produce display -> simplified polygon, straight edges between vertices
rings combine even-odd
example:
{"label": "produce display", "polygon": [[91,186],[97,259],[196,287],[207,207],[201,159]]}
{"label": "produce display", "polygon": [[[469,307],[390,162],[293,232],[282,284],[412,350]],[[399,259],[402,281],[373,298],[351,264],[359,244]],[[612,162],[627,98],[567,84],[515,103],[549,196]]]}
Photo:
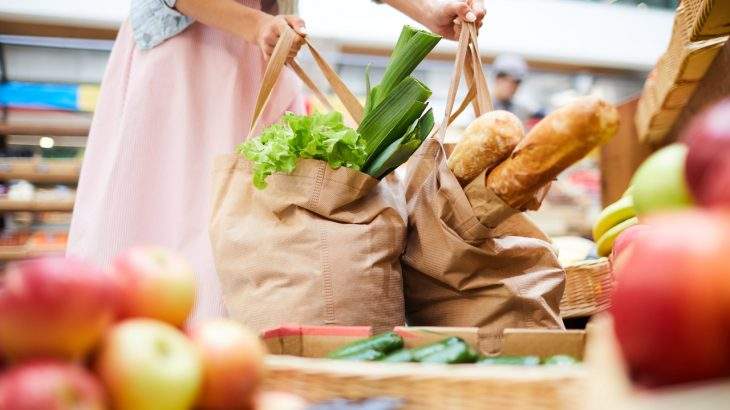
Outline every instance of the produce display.
{"label": "produce display", "polygon": [[436,45],[442,37],[405,25],[395,46],[381,83],[371,88],[369,74],[366,72],[367,99],[363,118],[357,130],[345,126],[341,113],[301,115],[286,114],[279,124],[275,124],[264,130],[261,135],[240,145],[239,152],[253,163],[254,185],[259,188],[266,187],[266,177],[276,172],[289,173],[293,171],[299,158],[311,158],[326,161],[333,169],[343,166],[364,172],[376,178],[383,177],[408,159],[428,136],[434,124],[433,112],[427,108],[427,101],[431,94],[431,90],[410,74]]}
{"label": "produce display", "polygon": [[730,214],[718,211],[690,210],[650,218],[646,223],[646,227],[632,239],[632,249],[618,265],[614,267],[617,283],[612,299],[615,332],[634,380],[641,385],[656,386],[730,376],[730,304],[730,265],[727,258],[727,245],[730,240]]}
{"label": "produce display", "polygon": [[596,252],[598,256],[611,256],[615,243],[622,233],[639,224],[641,217],[658,212],[667,212],[684,209],[692,206],[693,202],[685,178],[685,160],[687,156],[687,146],[678,143],[662,148],[650,156],[637,170],[631,181],[631,186],[621,198],[604,209],[599,216],[593,228],[593,237],[596,242]]}
{"label": "produce display", "polygon": [[18,361],[38,357],[52,357],[71,360],[82,360],[99,342],[102,336],[116,318],[118,294],[115,281],[112,275],[103,270],[74,259],[58,258],[47,258],[25,261],[9,265],[5,271],[0,290],[0,353],[10,361]]}
{"label": "produce display", "polygon": [[610,254],[618,237],[625,231],[638,223],[637,214],[634,205],[632,189],[629,189],[620,199],[606,207],[600,214],[593,228],[593,237],[596,243],[597,252],[598,256],[606,256]]}
{"label": "produce display", "polygon": [[[267,350],[260,336],[233,320],[220,318],[189,322],[197,291],[196,272],[182,256],[163,247],[137,246],[120,253],[108,267],[100,268],[71,257],[42,258],[9,264],[0,280],[0,410],[190,410],[194,409],[291,410],[397,409],[406,403],[406,398],[373,397],[360,400],[335,399],[311,406],[304,398],[284,392],[262,392]],[[677,143],[659,149],[638,168],[623,196],[601,212],[592,230],[597,256],[609,257],[616,280],[610,308],[615,336],[632,381],[644,389],[730,377],[730,99],[726,98],[695,118]],[[406,25],[400,34],[381,81],[371,88],[369,70],[365,76],[367,95],[362,120],[355,129],[348,126],[341,112],[284,115],[280,120],[237,148],[252,165],[254,187],[264,189],[271,174],[294,172],[301,158],[321,160],[333,169],[344,167],[381,179],[408,160],[431,133],[436,123],[428,101],[433,92],[411,74],[442,37]],[[534,206],[560,173],[617,134],[619,117],[616,108],[598,97],[582,97],[548,115],[526,134],[518,117],[506,111],[487,112],[470,123],[446,163],[463,188],[477,179],[507,205],[520,211]],[[401,328],[351,342],[328,353],[324,361],[300,352],[329,350],[338,337],[368,334],[377,324],[363,322],[357,333],[327,333],[322,345],[306,349],[289,341],[313,334],[300,330],[266,331],[281,339],[265,339],[269,346],[296,346],[267,359],[270,382],[275,360],[381,369],[358,362],[380,362],[384,371],[395,368],[442,371],[437,365],[468,365],[443,368],[446,373],[513,365],[516,372],[532,372],[531,366],[579,366],[580,360],[568,355],[482,355],[464,339],[485,335],[461,329],[450,338],[428,326],[409,333]],[[398,264],[410,245],[396,251],[392,263]],[[523,352],[530,343],[512,344],[512,351]],[[401,230],[411,229],[410,213]],[[367,222],[336,221],[353,226]],[[327,233],[343,242],[334,229]],[[560,351],[579,351],[560,345]],[[311,276],[311,269],[295,268]],[[415,247],[432,251],[434,245]],[[520,299],[530,293],[520,288]],[[522,271],[531,270],[511,261]]]}
{"label": "produce display", "polygon": [[[616,239],[613,250],[614,270],[617,282],[612,298],[612,308],[615,334],[633,382],[643,386],[655,387],[730,377],[730,265],[727,252],[730,241],[730,216],[726,164],[730,163],[727,149],[730,138],[730,121],[728,115],[729,100],[725,100],[697,117],[689,127],[683,131],[682,140],[687,142],[687,148],[677,144],[658,152],[637,171],[632,190],[635,200],[641,195],[642,208],[637,210],[641,223],[625,231]],[[688,192],[693,192],[695,202],[707,207],[691,207]]]}
{"label": "produce display", "polygon": [[616,238],[613,243],[610,258],[611,263],[615,270],[631,251],[634,238],[643,231],[647,227],[643,224],[639,223],[631,226],[622,231]]}
{"label": "produce display", "polygon": [[559,355],[548,357],[543,360],[536,356],[484,356],[475,351],[471,346],[460,337],[452,336],[436,342],[409,349],[404,348],[404,339],[395,332],[387,332],[364,339],[355,341],[329,353],[327,357],[333,359],[359,361],[374,361],[390,363],[406,363],[411,362],[437,364],[461,364],[476,363],[480,365],[504,365],[533,366],[542,364],[549,365],[566,365],[579,363],[575,358],[565,355]]}
{"label": "produce display", "polygon": [[690,125],[683,137],[689,148],[686,163],[685,172],[689,188],[698,203],[705,206],[730,206],[730,98],[721,101],[696,118]]}
{"label": "produce display", "polygon": [[687,147],[683,144],[673,144],[657,151],[644,161],[637,170],[632,180],[632,193],[634,204],[637,214],[648,214],[660,211],[668,211],[686,208],[692,205],[692,199],[685,178],[685,161],[687,154]]}
{"label": "produce display", "polygon": [[78,364],[49,359],[42,359],[30,361],[22,365],[16,366],[0,377],[0,409],[27,410],[73,409],[96,410],[103,410],[107,408],[104,389],[100,382],[86,369]]}
{"label": "produce display", "polygon": [[264,347],[258,336],[235,322],[225,319],[205,320],[182,329],[192,309],[196,288],[195,276],[186,261],[174,252],[157,247],[136,247],[119,255],[109,269],[100,269],[76,259],[60,257],[36,259],[10,264],[0,282],[0,356],[7,366],[0,374],[0,410],[111,409],[128,410],[251,409],[256,403],[270,403],[269,407],[259,404],[257,409],[284,409],[281,404],[298,402],[287,395],[261,395],[258,390],[263,374]]}
{"label": "produce display", "polygon": [[203,363],[196,347],[182,332],[170,324],[150,319],[128,319],[112,327],[105,336],[99,350],[95,368],[107,390],[114,408],[120,410],[147,409],[187,409],[192,407],[201,390],[202,385]]}
{"label": "produce display", "polygon": [[192,309],[195,300],[196,278],[195,273],[190,265],[180,256],[166,249],[157,247],[135,247],[124,252],[115,259],[112,265],[112,271],[121,286],[122,295],[119,307],[120,316],[126,318],[141,317],[152,318],[178,326],[182,326]]}
{"label": "produce display", "polygon": [[642,218],[656,213],[676,211],[691,208],[695,202],[700,205],[711,207],[721,207],[730,204],[730,128],[730,98],[718,103],[694,119],[683,134],[682,142],[673,144],[658,150],[645,160],[637,170],[626,193],[619,200],[603,209],[594,226],[593,235],[599,256],[611,255],[615,243],[624,231],[639,223]]}

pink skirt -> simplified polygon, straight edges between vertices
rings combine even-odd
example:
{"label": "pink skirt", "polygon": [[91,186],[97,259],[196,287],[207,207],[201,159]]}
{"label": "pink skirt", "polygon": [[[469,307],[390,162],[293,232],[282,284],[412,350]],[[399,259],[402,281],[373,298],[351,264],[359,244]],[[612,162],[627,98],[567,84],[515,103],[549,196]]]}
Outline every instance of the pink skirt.
{"label": "pink skirt", "polygon": [[[227,33],[196,23],[183,32],[151,50],[140,50],[134,42],[129,21],[121,27],[104,76],[101,93],[88,140],[70,232],[68,252],[106,267],[117,253],[133,245],[162,245],[182,253],[191,263],[198,275],[199,287],[193,320],[225,314],[208,234],[213,159],[220,154],[229,154],[246,138],[260,82],[266,63],[259,48]],[[279,80],[263,119],[263,124],[273,123],[286,111],[302,112],[303,104],[296,76],[287,69]],[[258,7],[258,0],[244,2]]]}

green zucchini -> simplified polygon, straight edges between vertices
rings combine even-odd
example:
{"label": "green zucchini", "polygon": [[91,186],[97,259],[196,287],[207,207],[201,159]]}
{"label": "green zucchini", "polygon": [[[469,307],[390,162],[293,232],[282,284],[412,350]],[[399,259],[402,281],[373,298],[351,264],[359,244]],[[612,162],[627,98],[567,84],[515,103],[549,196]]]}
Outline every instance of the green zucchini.
{"label": "green zucchini", "polygon": [[402,348],[404,344],[402,337],[394,332],[391,331],[371,337],[367,339],[359,340],[344,346],[328,354],[328,358],[340,358],[344,356],[349,356],[363,351],[372,350],[378,351],[386,354]]}
{"label": "green zucchini", "polygon": [[449,346],[453,344],[465,343],[461,338],[457,337],[450,337],[438,342],[416,348],[412,350],[414,360],[419,362],[425,357],[440,351],[445,350]]}
{"label": "green zucchini", "polygon": [[352,354],[338,357],[337,359],[341,360],[356,361],[375,361],[383,359],[385,357],[385,353],[372,349],[360,351]]}
{"label": "green zucchini", "polygon": [[530,366],[535,366],[540,364],[540,358],[536,356],[499,356],[495,357],[487,357],[482,359],[478,361],[479,364],[490,365],[507,365]]}
{"label": "green zucchini", "polygon": [[469,345],[462,341],[454,343],[448,345],[442,350],[433,353],[424,357],[420,361],[423,363],[438,363],[449,364],[472,363],[476,362],[478,358],[477,354]]}
{"label": "green zucchini", "polygon": [[413,362],[414,360],[412,351],[408,349],[402,349],[389,354],[379,361],[385,362],[398,363],[409,362]]}
{"label": "green zucchini", "polygon": [[548,357],[544,360],[543,364],[548,365],[574,365],[580,362],[573,357],[568,355],[556,355]]}

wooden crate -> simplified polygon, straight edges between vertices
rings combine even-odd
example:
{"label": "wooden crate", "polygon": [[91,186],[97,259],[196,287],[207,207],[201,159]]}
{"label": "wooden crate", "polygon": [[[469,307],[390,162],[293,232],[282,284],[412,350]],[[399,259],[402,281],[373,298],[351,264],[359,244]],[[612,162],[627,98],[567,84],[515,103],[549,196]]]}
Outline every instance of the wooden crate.
{"label": "wooden crate", "polygon": [[589,335],[586,350],[586,364],[590,375],[587,381],[586,401],[583,408],[589,410],[612,410],[616,409],[627,410],[716,410],[730,408],[730,380],[726,380],[664,388],[648,391],[635,388],[630,381],[613,332],[610,316],[603,316],[589,324]]}

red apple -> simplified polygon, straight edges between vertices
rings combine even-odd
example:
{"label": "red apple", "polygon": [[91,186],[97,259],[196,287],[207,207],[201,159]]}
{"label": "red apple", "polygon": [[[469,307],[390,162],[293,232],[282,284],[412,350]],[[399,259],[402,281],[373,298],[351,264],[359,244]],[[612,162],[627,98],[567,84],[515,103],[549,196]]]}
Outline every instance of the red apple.
{"label": "red apple", "polygon": [[211,321],[195,324],[188,329],[188,334],[201,353],[204,369],[204,378],[202,392],[198,402],[200,407],[204,409],[250,409],[253,404],[254,395],[261,381],[264,369],[263,360],[265,349],[258,336],[238,323],[227,319],[217,319]]}
{"label": "red apple", "polygon": [[115,410],[188,410],[192,408],[199,393],[202,380],[202,363],[197,349],[180,330],[164,322],[148,319],[129,319],[114,326],[104,338],[97,360],[97,368],[99,376],[106,386]]}
{"label": "red apple", "polygon": [[118,286],[110,274],[93,266],[72,258],[54,257],[19,262],[9,265],[4,277],[0,282],[0,351],[12,359],[19,359],[38,356],[80,359],[96,345],[103,333],[112,323],[116,315],[118,296]]}
{"label": "red apple", "polygon": [[691,190],[698,203],[708,206],[721,206],[730,207],[730,97],[714,105],[694,119],[684,133],[683,137],[688,145],[689,149],[686,161],[686,176]]}
{"label": "red apple", "polygon": [[633,248],[625,261],[616,267],[617,285],[611,301],[615,332],[628,366],[636,382],[649,386],[656,386],[730,376],[730,264],[728,260],[728,245],[730,241],[730,213],[695,211],[660,216],[648,220],[649,227],[633,240]]}
{"label": "red apple", "polygon": [[637,236],[649,228],[645,225],[641,224],[637,224],[629,227],[619,234],[615,240],[613,245],[612,252],[610,256],[611,263],[615,270],[617,269],[617,265],[625,261],[632,249],[632,245]]}
{"label": "red apple", "polygon": [[79,365],[52,360],[33,361],[14,367],[0,377],[0,410],[103,410],[107,408],[104,391],[100,383],[85,369]]}
{"label": "red apple", "polygon": [[196,288],[196,276],[192,269],[183,257],[170,250],[158,247],[136,247],[126,251],[117,257],[113,264],[113,270],[119,278],[123,288],[123,303],[121,309],[121,318],[144,317],[160,320],[178,326],[183,324],[192,310],[195,298]]}

